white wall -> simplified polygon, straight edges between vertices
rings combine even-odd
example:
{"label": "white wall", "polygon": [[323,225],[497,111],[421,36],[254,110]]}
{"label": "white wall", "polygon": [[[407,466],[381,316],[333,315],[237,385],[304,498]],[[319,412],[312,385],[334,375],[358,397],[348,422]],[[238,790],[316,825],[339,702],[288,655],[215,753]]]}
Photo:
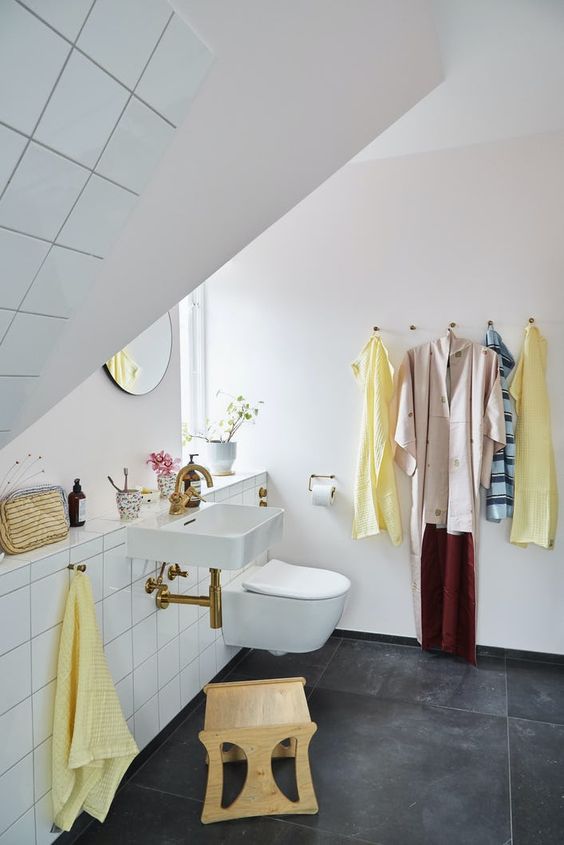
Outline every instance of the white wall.
{"label": "white wall", "polygon": [[130,484],[143,483],[155,486],[155,475],[144,463],[150,451],[164,449],[176,455],[181,455],[180,366],[178,327],[178,312],[176,308],[170,312],[173,330],[173,345],[170,365],[162,382],[154,391],[144,396],[132,396],[118,389],[100,367],[78,387],[0,452],[0,478],[14,462],[29,453],[42,455],[46,471],[45,480],[61,484],[68,492],[72,487],[73,478],[79,477],[87,498],[87,514],[91,517],[107,512],[115,506],[115,495],[106,477],[110,474],[118,485],[123,479],[123,467],[128,466],[130,473]]}
{"label": "white wall", "polygon": [[564,79],[562,48],[564,36],[564,4],[549,0],[431,0],[445,71],[445,80],[377,138],[359,156],[360,160],[409,154],[464,145],[496,141],[508,138],[564,130],[564,100],[561,95]]}
{"label": "white wall", "polygon": [[[269,472],[269,502],[287,509],[285,539],[273,552],[287,560],[340,570],[352,579],[353,587],[341,628],[413,636],[407,539],[395,550],[385,535],[360,541],[351,541],[352,491],[362,401],[349,366],[377,323],[397,367],[406,348],[443,334],[449,321],[457,321],[459,334],[480,341],[491,318],[516,356],[519,352],[523,329],[529,316],[534,316],[549,342],[548,374],[553,412],[555,444],[560,483],[563,488],[564,403],[558,366],[564,354],[562,269],[564,265],[564,135],[547,136],[347,166],[211,278],[206,287],[208,383],[211,396],[218,387],[266,401],[258,425],[240,436],[241,465],[265,465]],[[481,523],[478,641],[483,644],[564,653],[562,529],[552,553],[533,547],[525,551],[508,545],[508,526]],[[311,508],[306,486],[311,473],[337,473],[338,495],[333,510]],[[407,526],[409,484],[400,476],[404,521]]]}

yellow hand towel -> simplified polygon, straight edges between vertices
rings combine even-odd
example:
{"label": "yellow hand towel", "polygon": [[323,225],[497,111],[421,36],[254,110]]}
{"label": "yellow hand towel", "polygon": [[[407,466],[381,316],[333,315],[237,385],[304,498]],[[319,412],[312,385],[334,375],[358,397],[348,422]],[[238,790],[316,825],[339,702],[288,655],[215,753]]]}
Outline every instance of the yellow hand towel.
{"label": "yellow hand towel", "polygon": [[516,434],[514,513],[510,540],[512,544],[523,546],[533,543],[545,548],[553,548],[557,522],[558,498],[548,393],[545,379],[546,365],[546,341],[535,326],[531,325],[526,330],[523,350],[510,389],[511,394],[516,402],[517,421]]}
{"label": "yellow hand towel", "polygon": [[387,350],[379,336],[372,336],[352,366],[355,377],[362,389],[364,398],[360,445],[354,494],[354,515],[352,537],[357,539],[387,531],[393,544],[398,546],[402,541],[401,519],[397,492],[392,448],[390,438],[389,406],[393,391],[393,369],[390,363]]}
{"label": "yellow hand towel", "polygon": [[89,576],[79,572],[74,576],[67,600],[60,642],[53,731],[52,767],[53,779],[52,795],[55,824],[62,830],[69,830],[82,808],[100,821],[104,821],[118,786],[126,770],[138,752],[138,748],[127,727],[105,658],[97,624]]}
{"label": "yellow hand towel", "polygon": [[129,389],[133,387],[140,373],[141,369],[128,352],[127,346],[106,362],[106,365],[110,373],[119,386],[125,389]]}

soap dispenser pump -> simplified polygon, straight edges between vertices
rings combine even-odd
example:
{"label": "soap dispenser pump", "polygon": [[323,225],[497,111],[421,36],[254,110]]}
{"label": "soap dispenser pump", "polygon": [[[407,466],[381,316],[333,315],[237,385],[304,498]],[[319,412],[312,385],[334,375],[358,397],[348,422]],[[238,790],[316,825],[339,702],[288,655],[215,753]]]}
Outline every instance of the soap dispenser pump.
{"label": "soap dispenser pump", "polygon": [[85,524],[86,518],[86,496],[82,490],[79,478],[75,478],[73,489],[68,496],[69,515],[70,525],[73,527],[81,527]]}
{"label": "soap dispenser pump", "polygon": [[[191,470],[185,477],[184,485],[185,491],[191,486],[196,492],[199,497],[201,494],[201,478],[197,471]],[[199,508],[201,499],[194,497],[190,499],[187,505],[188,508]],[[189,462],[187,466],[189,468],[191,464],[195,464],[194,459],[200,453],[194,453],[189,455]]]}

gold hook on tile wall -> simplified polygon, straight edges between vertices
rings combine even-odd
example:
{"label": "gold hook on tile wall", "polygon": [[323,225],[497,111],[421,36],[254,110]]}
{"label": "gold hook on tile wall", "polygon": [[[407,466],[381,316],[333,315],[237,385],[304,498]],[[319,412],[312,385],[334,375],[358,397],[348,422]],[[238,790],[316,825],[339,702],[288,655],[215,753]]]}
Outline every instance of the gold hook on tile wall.
{"label": "gold hook on tile wall", "polygon": [[87,568],[86,564],[69,564],[67,568],[70,570],[72,570],[80,572],[85,572]]}
{"label": "gold hook on tile wall", "polygon": [[534,317],[529,317],[528,322],[531,324],[533,324],[535,321]]}

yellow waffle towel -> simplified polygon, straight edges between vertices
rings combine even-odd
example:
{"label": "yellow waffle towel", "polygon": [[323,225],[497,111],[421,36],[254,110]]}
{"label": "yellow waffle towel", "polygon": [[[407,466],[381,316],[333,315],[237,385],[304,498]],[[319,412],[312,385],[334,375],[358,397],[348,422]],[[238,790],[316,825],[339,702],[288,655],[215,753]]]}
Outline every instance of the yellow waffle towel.
{"label": "yellow waffle towel", "polygon": [[546,369],[546,341],[536,326],[531,325],[526,330],[524,346],[510,390],[516,404],[517,418],[516,435],[514,515],[510,539],[511,543],[522,546],[533,543],[545,548],[553,548],[557,522],[558,498],[548,394],[545,377]]}
{"label": "yellow waffle towel", "polygon": [[87,575],[79,572],[74,576],[67,600],[60,642],[53,731],[52,774],[52,795],[55,826],[68,831],[82,809],[100,821],[104,821],[118,786],[126,770],[138,752],[138,748],[127,727],[106,661],[97,624],[90,582]]}
{"label": "yellow waffle towel", "polygon": [[133,359],[126,348],[124,348],[105,363],[114,380],[124,389],[129,389],[133,387],[140,373],[140,367]]}
{"label": "yellow waffle towel", "polygon": [[365,346],[357,359],[352,365],[353,373],[363,392],[363,408],[360,443],[354,497],[354,514],[352,536],[357,539],[387,531],[393,544],[398,546],[402,541],[401,519],[397,492],[390,432],[389,407],[393,391],[393,369],[390,363],[387,350],[379,336],[374,335]]}

